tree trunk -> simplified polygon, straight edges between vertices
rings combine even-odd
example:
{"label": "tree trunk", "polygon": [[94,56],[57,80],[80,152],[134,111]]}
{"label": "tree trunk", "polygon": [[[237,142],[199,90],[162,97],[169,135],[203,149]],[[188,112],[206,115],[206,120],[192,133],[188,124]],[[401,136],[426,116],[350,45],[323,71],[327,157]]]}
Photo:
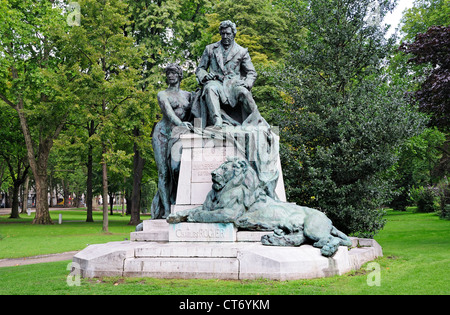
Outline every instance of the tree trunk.
{"label": "tree trunk", "polygon": [[25,181],[24,185],[23,196],[22,200],[23,200],[22,204],[22,208],[21,213],[25,213],[27,212],[28,204],[29,185],[29,175],[27,175]]}
{"label": "tree trunk", "polygon": [[128,189],[126,193],[126,215],[130,215],[131,213],[132,201],[131,194]]}
{"label": "tree trunk", "polygon": [[103,203],[103,222],[102,231],[104,232],[108,232],[108,182],[107,173],[106,156],[105,158],[106,151],[106,147],[104,143],[102,143],[102,154],[103,152],[102,161],[102,181],[103,191],[102,195]]}
{"label": "tree trunk", "polygon": [[52,172],[49,177],[49,207],[53,207],[54,206],[53,203],[53,172]]}
{"label": "tree trunk", "polygon": [[36,185],[36,214],[32,224],[53,224],[49,214],[48,201],[47,172],[47,164],[50,151],[53,144],[53,139],[57,137],[61,131],[65,123],[64,121],[61,121],[52,137],[48,137],[44,138],[40,136],[37,157],[36,157],[30,130],[29,129],[26,117],[23,110],[23,101],[21,98],[15,108],[18,114],[26,145],[28,161],[33,173]]}
{"label": "tree trunk", "polygon": [[94,222],[93,217],[93,186],[92,182],[93,174],[93,162],[92,151],[92,147],[93,146],[89,145],[88,153],[87,172],[87,184],[86,182],[87,190],[86,201],[87,213],[86,222]]}
{"label": "tree trunk", "polygon": [[63,178],[61,181],[62,182],[63,192],[63,200],[64,198],[63,207],[65,208],[69,208],[69,198],[70,196],[69,191],[69,187],[64,180]]}
{"label": "tree trunk", "polygon": [[[93,148],[91,144],[88,144],[87,171],[87,179],[86,188],[87,186],[86,201],[87,213],[86,222],[94,222],[93,217],[93,186],[92,182],[93,178]],[[89,139],[94,133],[94,122],[92,119],[88,125],[88,131]]]}
{"label": "tree trunk", "polygon": [[32,223],[35,224],[53,224],[49,212],[48,202],[48,198],[47,175],[46,174],[38,176],[35,175],[36,193],[36,214],[34,219]]}
{"label": "tree trunk", "polygon": [[113,213],[114,201],[114,193],[110,193],[112,194],[109,194],[109,199],[110,211],[110,215],[111,215],[115,214]]}
{"label": "tree trunk", "polygon": [[19,218],[19,191],[21,183],[20,182],[16,180],[13,184],[12,204],[10,218]]}
{"label": "tree trunk", "polygon": [[[129,225],[138,225],[140,222],[140,207],[141,185],[144,164],[144,160],[141,155],[136,143],[135,143],[133,148],[134,152],[133,167],[133,179],[132,196],[131,216],[130,220]],[[140,133],[138,127],[133,130],[134,137],[138,137]]]}

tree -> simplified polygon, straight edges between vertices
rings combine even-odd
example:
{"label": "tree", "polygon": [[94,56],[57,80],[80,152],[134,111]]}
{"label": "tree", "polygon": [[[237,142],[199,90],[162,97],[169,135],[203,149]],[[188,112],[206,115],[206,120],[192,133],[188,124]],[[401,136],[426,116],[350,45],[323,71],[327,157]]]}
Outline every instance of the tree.
{"label": "tree", "polygon": [[406,53],[414,55],[408,61],[416,64],[423,64],[430,65],[431,69],[426,76],[426,78],[421,84],[419,89],[415,92],[415,96],[419,104],[419,108],[425,112],[431,114],[431,124],[440,128],[445,131],[448,131],[450,127],[450,26],[432,26],[424,33],[420,33],[416,35],[414,42],[410,43],[402,43],[399,49]]}
{"label": "tree", "polygon": [[19,119],[14,111],[6,105],[0,104],[0,131],[0,157],[9,171],[13,186],[13,192],[10,218],[19,218],[19,189],[21,185],[25,183],[28,174],[29,166],[27,158],[27,153],[23,135],[21,131]]}
{"label": "tree", "polygon": [[101,1],[85,0],[79,2],[80,6],[81,20],[80,26],[74,26],[67,34],[60,34],[65,45],[63,53],[67,60],[71,61],[69,66],[74,78],[70,80],[63,76],[56,77],[56,86],[64,86],[73,99],[78,115],[87,119],[83,122],[90,130],[96,133],[90,133],[89,145],[98,145],[101,149],[103,213],[103,231],[108,232],[108,162],[122,155],[122,151],[116,149],[116,140],[127,126],[122,109],[144,104],[148,100],[146,91],[137,88],[139,82],[143,52],[142,47],[135,44],[133,38],[124,31],[129,23],[127,16],[127,3],[118,0],[110,1]]}
{"label": "tree", "polygon": [[410,192],[412,188],[437,183],[438,179],[433,172],[443,153],[439,149],[445,141],[445,135],[436,128],[427,128],[420,134],[409,139],[399,147],[398,160],[390,172],[390,177],[394,179],[394,185],[399,194],[395,196],[390,205],[394,210],[406,210],[406,207],[411,204],[410,199]]}
{"label": "tree", "polygon": [[[367,21],[367,14],[371,1],[338,0],[326,1],[308,1],[306,6],[296,5],[296,1],[286,0],[286,5],[298,19],[298,28],[307,30],[305,42],[290,42],[291,53],[284,71],[280,75],[280,85],[285,91],[284,104],[275,118],[280,124],[282,161],[288,196],[294,201],[318,208],[325,212],[337,227],[345,233],[371,237],[384,226],[383,212],[379,209],[391,199],[392,182],[385,175],[396,161],[395,151],[403,142],[423,129],[424,119],[407,103],[402,89],[393,85],[383,67],[394,46],[395,38],[384,39],[387,28]],[[394,7],[392,1],[380,1],[379,12],[381,18]]]}
{"label": "tree", "polygon": [[424,33],[432,26],[449,26],[450,22],[450,0],[415,0],[413,6],[404,12],[401,20],[402,28],[401,26],[402,39],[409,42],[413,40],[417,34]]}
{"label": "tree", "polygon": [[33,221],[34,224],[52,224],[48,209],[47,169],[48,157],[54,141],[58,136],[66,122],[70,100],[57,97],[55,92],[49,88],[49,82],[45,79],[44,71],[51,72],[56,70],[61,61],[59,54],[60,50],[56,43],[56,34],[67,26],[60,8],[48,1],[38,2],[29,0],[23,1],[10,0],[0,2],[0,13],[3,19],[0,28],[0,99],[13,108],[17,113],[24,136],[29,164],[34,176],[36,187],[36,215]]}
{"label": "tree", "polygon": [[210,5],[209,0],[200,0],[180,1],[174,0],[158,1],[144,0],[136,1],[128,1],[128,10],[130,14],[130,25],[124,30],[134,37],[137,45],[143,45],[145,50],[142,65],[142,76],[138,86],[143,90],[147,90],[150,96],[145,106],[133,107],[128,109],[127,122],[130,133],[130,139],[133,146],[133,169],[131,200],[131,212],[130,225],[137,225],[140,220],[139,214],[140,210],[141,183],[144,175],[145,164],[153,160],[151,146],[151,131],[156,114],[159,109],[156,99],[157,91],[163,88],[162,66],[169,62],[177,62],[184,64],[186,68],[193,67],[189,61],[192,57],[190,52],[192,43],[200,36],[205,22],[204,12]]}

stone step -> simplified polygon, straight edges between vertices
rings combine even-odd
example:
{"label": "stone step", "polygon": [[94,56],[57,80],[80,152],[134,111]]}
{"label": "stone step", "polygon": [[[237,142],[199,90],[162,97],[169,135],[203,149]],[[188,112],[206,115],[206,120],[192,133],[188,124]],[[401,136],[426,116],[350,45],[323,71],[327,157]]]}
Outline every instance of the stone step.
{"label": "stone step", "polygon": [[169,226],[169,223],[164,219],[156,219],[154,220],[144,220],[143,223],[143,231],[146,232],[152,232],[156,230],[160,230],[163,229],[167,230]]}

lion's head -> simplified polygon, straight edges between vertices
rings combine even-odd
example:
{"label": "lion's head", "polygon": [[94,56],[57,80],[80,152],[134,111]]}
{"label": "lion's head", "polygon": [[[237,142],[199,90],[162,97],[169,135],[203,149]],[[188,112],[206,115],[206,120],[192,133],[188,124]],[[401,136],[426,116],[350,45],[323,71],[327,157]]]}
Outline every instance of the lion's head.
{"label": "lion's head", "polygon": [[255,171],[253,169],[249,164],[247,160],[239,157],[227,157],[227,160],[215,170],[210,174],[212,175],[213,189],[217,191],[221,190],[226,186],[236,187],[242,185],[253,191],[258,185],[258,178]]}

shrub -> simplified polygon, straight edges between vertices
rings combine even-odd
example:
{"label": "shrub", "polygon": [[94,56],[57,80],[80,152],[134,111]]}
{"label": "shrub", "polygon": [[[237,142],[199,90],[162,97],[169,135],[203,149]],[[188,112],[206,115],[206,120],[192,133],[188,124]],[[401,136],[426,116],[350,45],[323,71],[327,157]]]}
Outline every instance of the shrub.
{"label": "shrub", "polygon": [[450,182],[448,178],[444,177],[439,183],[436,188],[437,188],[437,193],[439,201],[439,216],[444,219],[450,219]]}
{"label": "shrub", "polygon": [[424,187],[420,187],[411,189],[410,194],[411,199],[417,206],[417,212],[424,212],[424,213],[437,211],[439,208],[439,200],[437,190],[435,187],[429,186]]}

